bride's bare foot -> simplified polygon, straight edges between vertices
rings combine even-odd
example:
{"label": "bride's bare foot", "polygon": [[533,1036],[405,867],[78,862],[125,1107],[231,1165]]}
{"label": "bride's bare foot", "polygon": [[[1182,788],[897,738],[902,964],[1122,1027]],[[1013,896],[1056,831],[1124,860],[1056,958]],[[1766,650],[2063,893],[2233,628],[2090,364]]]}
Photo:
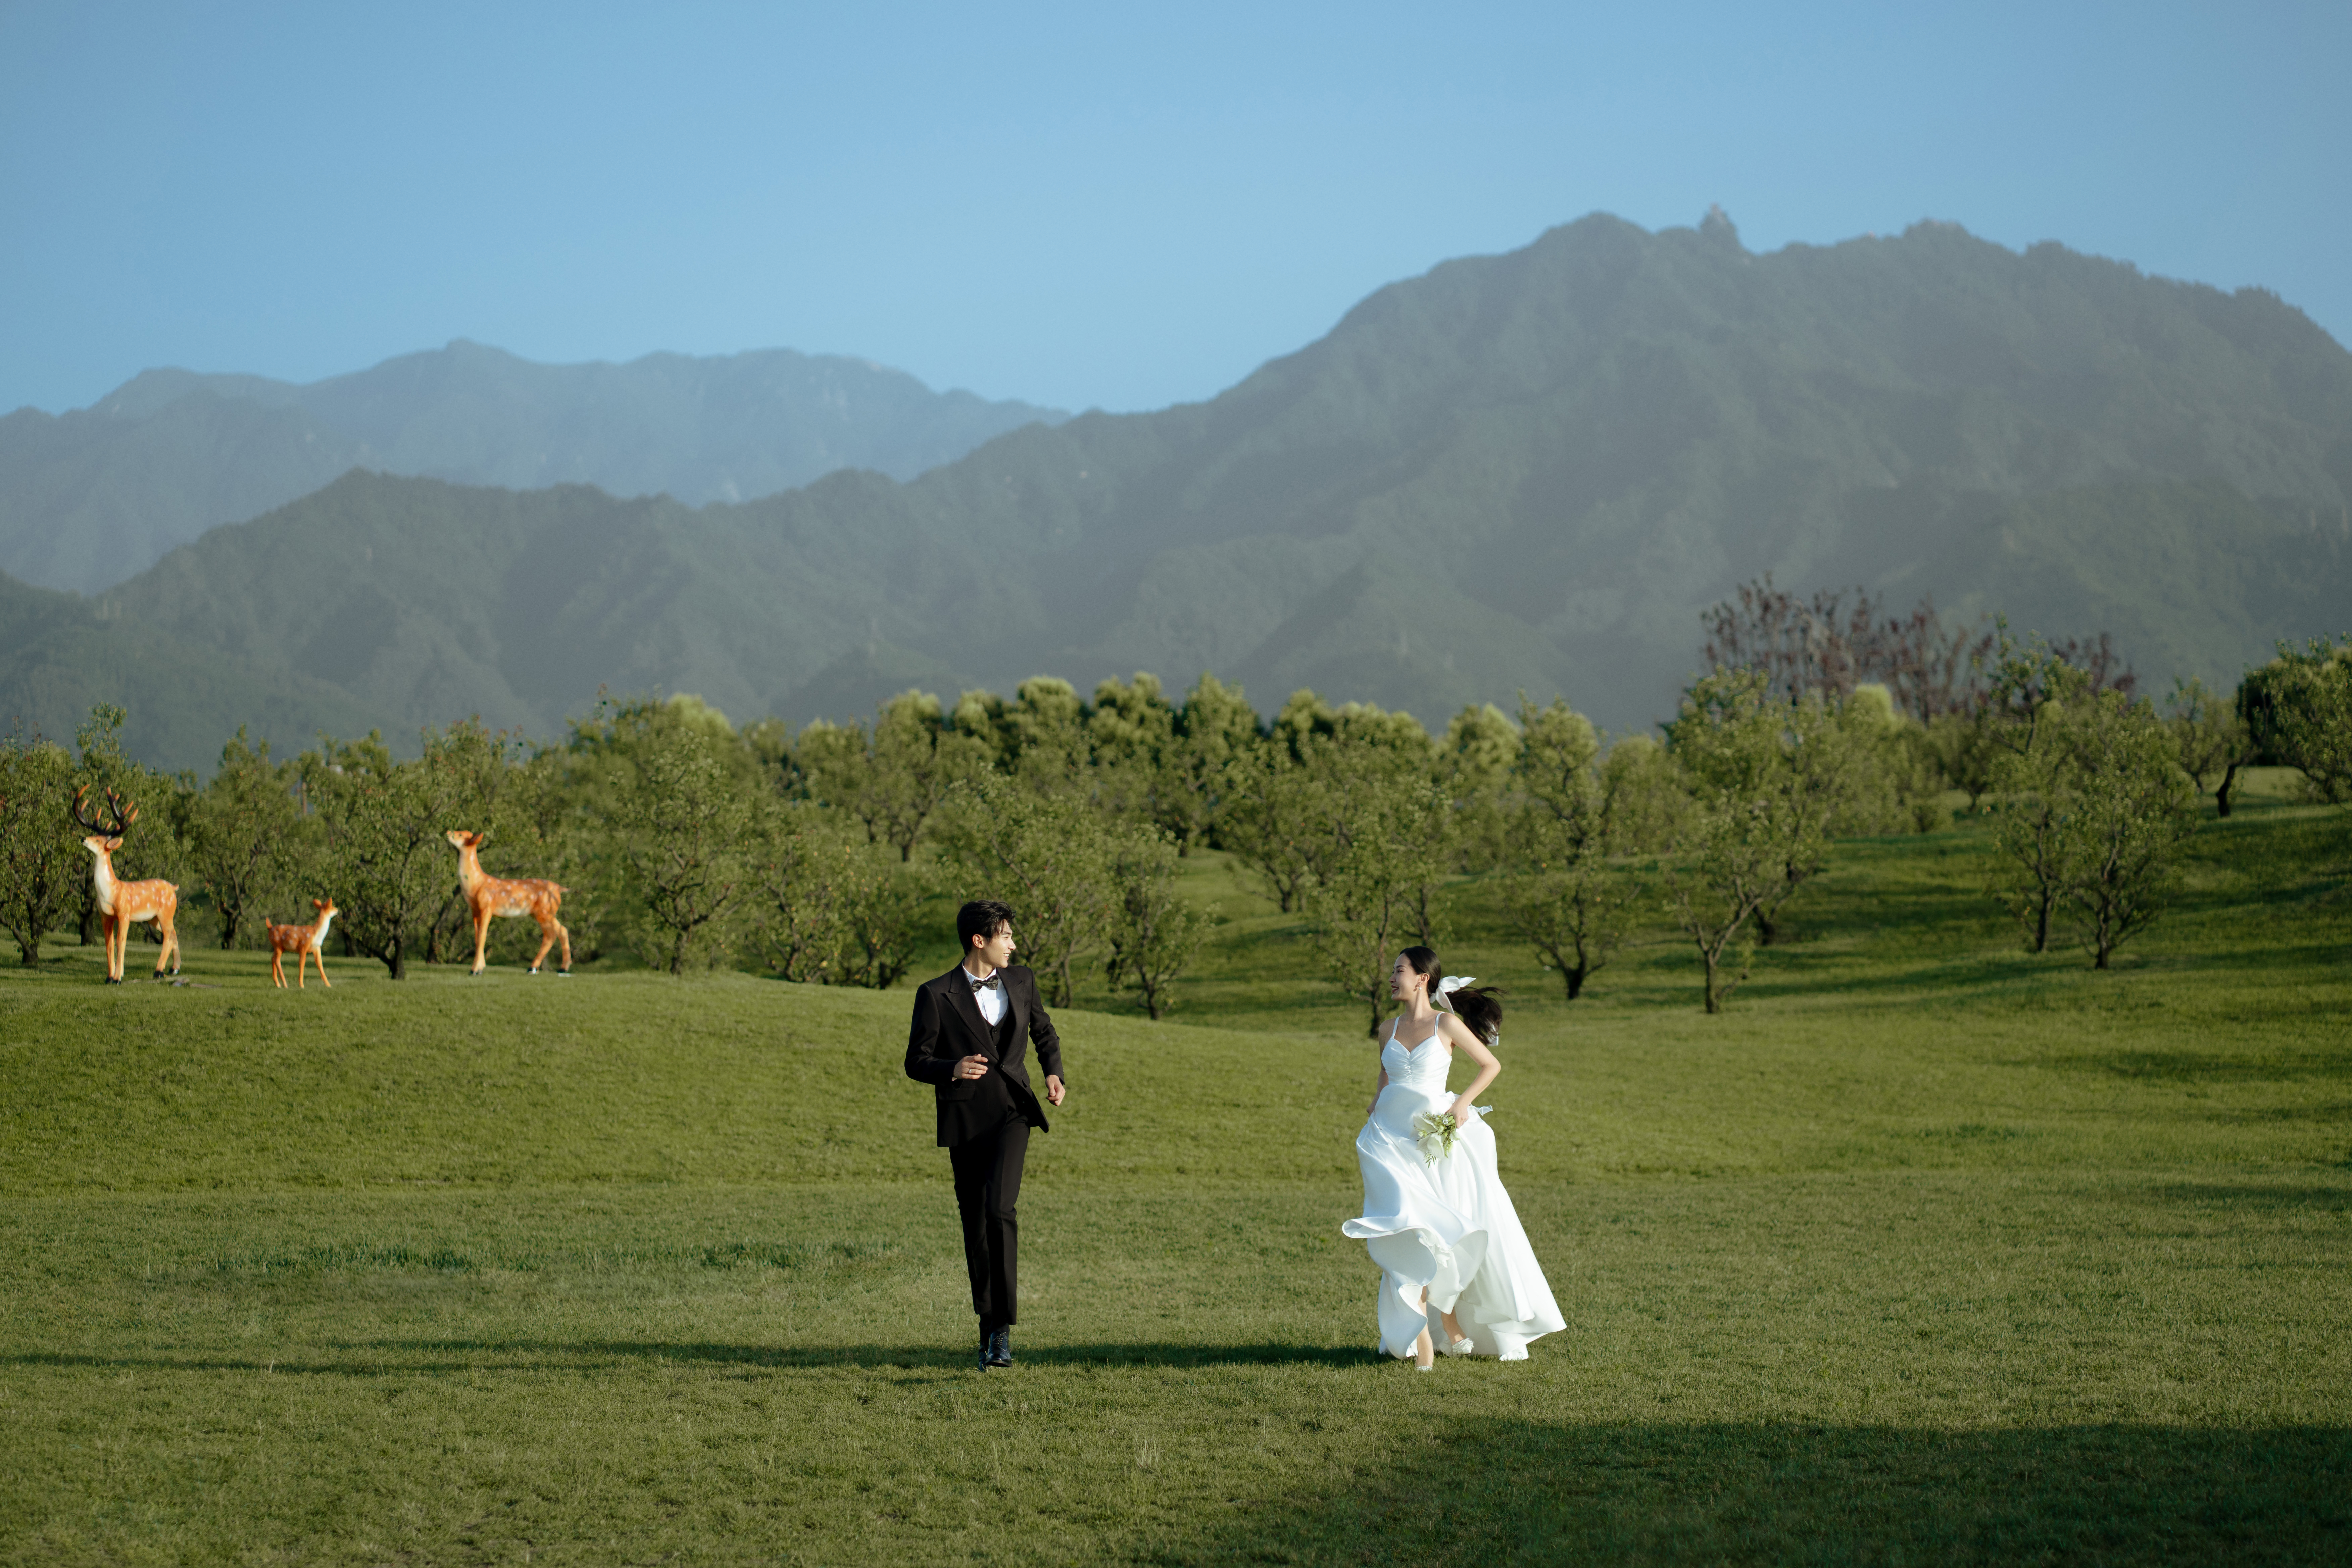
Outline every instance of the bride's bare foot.
{"label": "bride's bare foot", "polygon": [[1433,1369],[1434,1351],[1433,1339],[1425,1327],[1417,1337],[1413,1346],[1413,1359],[1417,1370],[1426,1372]]}

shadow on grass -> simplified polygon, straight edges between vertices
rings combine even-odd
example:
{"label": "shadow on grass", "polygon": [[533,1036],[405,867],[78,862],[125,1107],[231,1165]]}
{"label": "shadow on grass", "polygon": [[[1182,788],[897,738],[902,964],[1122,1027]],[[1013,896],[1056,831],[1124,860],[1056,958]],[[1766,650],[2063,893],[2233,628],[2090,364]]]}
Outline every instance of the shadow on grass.
{"label": "shadow on grass", "polygon": [[2159,1082],[2202,1083],[2258,1083],[2352,1078],[2352,1048],[2274,1052],[2259,1055],[2221,1053],[2190,1048],[2161,1051],[2123,1050],[2086,1053],[2053,1058],[2052,1065],[2104,1073],[2114,1077]]}
{"label": "shadow on grass", "polygon": [[[31,1352],[0,1356],[0,1366],[242,1373],[362,1377],[480,1371],[573,1371],[639,1363],[695,1363],[792,1370],[876,1368],[972,1370],[977,1341],[971,1346],[908,1345],[786,1346],[698,1342],[436,1340],[373,1341],[335,1345],[348,1359],[176,1357]],[[1047,1367],[1206,1368],[1223,1366],[1368,1366],[1386,1360],[1372,1350],[1281,1344],[1222,1345],[1155,1343],[1027,1346],[1015,1334],[1016,1364]]]}
{"label": "shadow on grass", "polygon": [[1956,1433],[1880,1426],[1791,1425],[1549,1425],[1488,1416],[1432,1420],[1383,1453],[1368,1447],[1352,1484],[1293,1498],[1145,1544],[1138,1556],[1160,1563],[1402,1562],[1441,1563],[1596,1562],[1949,1563],[2300,1563],[2343,1560],[2352,1550],[2352,1430],[2332,1426],[2225,1430],[2110,1426]]}
{"label": "shadow on grass", "polygon": [[2338,1212],[2352,1210],[2352,1190],[2339,1182],[2332,1184],[2178,1184],[2147,1189],[2147,1199],[2171,1205],[2211,1205],[2228,1209],[2255,1209],[2284,1210],[2310,1208]]}

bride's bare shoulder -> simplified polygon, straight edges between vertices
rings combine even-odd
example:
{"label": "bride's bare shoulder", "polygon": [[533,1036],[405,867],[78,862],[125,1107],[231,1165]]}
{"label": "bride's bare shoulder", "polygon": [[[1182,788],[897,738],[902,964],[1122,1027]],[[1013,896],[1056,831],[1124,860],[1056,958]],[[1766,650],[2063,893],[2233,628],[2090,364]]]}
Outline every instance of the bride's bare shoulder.
{"label": "bride's bare shoulder", "polygon": [[1438,1034],[1452,1047],[1484,1046],[1484,1042],[1478,1039],[1474,1031],[1458,1016],[1451,1013],[1440,1014]]}

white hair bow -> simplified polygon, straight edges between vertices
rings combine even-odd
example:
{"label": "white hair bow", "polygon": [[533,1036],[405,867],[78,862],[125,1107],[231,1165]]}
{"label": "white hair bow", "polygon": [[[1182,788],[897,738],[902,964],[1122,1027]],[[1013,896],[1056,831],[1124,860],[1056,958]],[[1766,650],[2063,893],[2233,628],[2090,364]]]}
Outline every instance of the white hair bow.
{"label": "white hair bow", "polygon": [[1475,976],[1456,976],[1449,975],[1444,977],[1435,988],[1439,995],[1448,994],[1456,990],[1475,984]]}

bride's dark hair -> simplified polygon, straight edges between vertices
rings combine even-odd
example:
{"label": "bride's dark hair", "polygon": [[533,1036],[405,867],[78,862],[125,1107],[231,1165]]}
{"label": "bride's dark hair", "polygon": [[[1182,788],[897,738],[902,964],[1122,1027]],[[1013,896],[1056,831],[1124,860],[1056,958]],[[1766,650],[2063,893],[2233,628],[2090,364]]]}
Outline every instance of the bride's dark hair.
{"label": "bride's dark hair", "polygon": [[1413,971],[1430,982],[1432,1005],[1453,1011],[1479,1038],[1492,1045],[1497,1037],[1503,1011],[1499,998],[1503,994],[1499,987],[1460,987],[1442,996],[1434,990],[1444,974],[1435,952],[1428,947],[1416,945],[1403,949],[1400,955]]}

